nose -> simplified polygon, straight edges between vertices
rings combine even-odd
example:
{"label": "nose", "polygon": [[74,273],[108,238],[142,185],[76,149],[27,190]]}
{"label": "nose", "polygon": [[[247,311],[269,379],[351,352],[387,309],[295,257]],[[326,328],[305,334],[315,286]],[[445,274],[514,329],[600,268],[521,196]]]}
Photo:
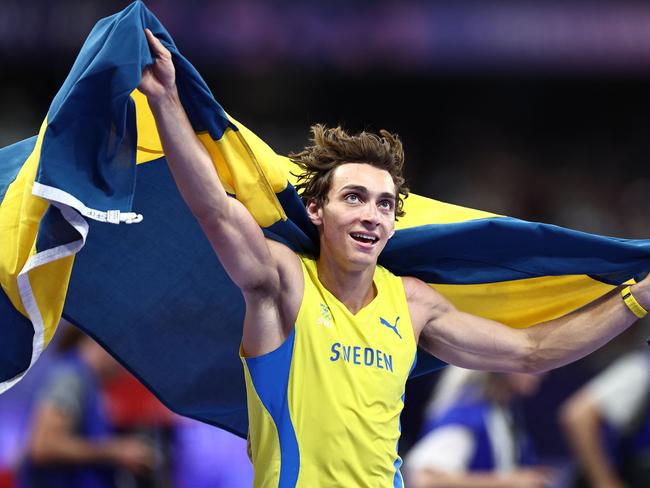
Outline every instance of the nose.
{"label": "nose", "polygon": [[375,205],[371,203],[364,205],[361,217],[362,222],[371,226],[376,227],[379,223],[379,212]]}

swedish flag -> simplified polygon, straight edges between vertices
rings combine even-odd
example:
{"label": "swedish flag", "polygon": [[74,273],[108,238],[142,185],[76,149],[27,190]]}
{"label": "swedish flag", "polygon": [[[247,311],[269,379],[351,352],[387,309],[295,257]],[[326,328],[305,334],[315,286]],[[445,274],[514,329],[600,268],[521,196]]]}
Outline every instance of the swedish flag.
{"label": "swedish flag", "polygon": [[[51,340],[61,314],[97,339],[173,410],[244,435],[248,429],[243,375],[238,353],[244,309],[242,296],[223,270],[201,230],[180,197],[167,166],[152,116],[144,97],[137,91],[142,69],[152,61],[143,28],[148,27],[172,53],[177,72],[179,94],[192,125],[209,152],[226,190],[245,204],[267,235],[300,252],[317,254],[318,237],[293,186],[295,168],[287,158],[278,155],[248,129],[224,112],[194,67],[179,53],[166,30],[140,1],[98,23],[91,32],[67,80],[55,98],[37,136],[0,150],[0,334],[0,391],[17,382]],[[548,225],[521,221],[411,195],[405,203],[406,216],[398,221],[396,233],[382,254],[379,262],[397,274],[417,276],[434,286],[461,309],[521,328],[572,312],[650,269],[650,241],[634,241],[595,236]],[[422,354],[415,375],[442,365],[434,358]]]}

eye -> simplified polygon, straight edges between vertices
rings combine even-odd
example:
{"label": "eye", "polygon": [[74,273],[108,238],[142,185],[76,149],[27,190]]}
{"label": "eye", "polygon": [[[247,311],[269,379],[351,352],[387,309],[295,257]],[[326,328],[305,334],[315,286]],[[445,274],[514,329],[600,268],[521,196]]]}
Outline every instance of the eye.
{"label": "eye", "polygon": [[358,195],[354,193],[349,193],[351,194],[347,194],[344,198],[345,201],[351,203],[357,203],[361,201]]}
{"label": "eye", "polygon": [[383,200],[378,203],[378,205],[379,207],[384,210],[392,210],[393,208],[393,202],[390,200]]}

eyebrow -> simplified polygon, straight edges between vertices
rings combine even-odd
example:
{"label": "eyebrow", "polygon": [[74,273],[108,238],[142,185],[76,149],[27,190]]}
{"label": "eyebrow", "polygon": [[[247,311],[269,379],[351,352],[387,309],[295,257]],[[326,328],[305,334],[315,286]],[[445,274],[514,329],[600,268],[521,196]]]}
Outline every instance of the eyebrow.
{"label": "eyebrow", "polygon": [[[338,192],[342,192],[352,190],[368,195],[370,192],[365,186],[359,185],[350,184],[341,188]],[[380,199],[389,199],[395,202],[396,198],[396,195],[386,192],[382,192],[379,196]]]}

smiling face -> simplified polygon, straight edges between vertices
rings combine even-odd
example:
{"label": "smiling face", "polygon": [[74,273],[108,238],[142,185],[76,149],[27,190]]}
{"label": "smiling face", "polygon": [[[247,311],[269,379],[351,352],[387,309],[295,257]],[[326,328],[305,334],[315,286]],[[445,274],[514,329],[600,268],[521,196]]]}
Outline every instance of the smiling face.
{"label": "smiling face", "polygon": [[307,210],[311,221],[318,227],[320,235],[321,256],[332,260],[345,271],[357,271],[375,265],[379,255],[394,232],[396,195],[395,184],[387,171],[367,164],[349,163],[337,167],[333,173],[326,203],[320,206],[313,200],[308,203]]}

